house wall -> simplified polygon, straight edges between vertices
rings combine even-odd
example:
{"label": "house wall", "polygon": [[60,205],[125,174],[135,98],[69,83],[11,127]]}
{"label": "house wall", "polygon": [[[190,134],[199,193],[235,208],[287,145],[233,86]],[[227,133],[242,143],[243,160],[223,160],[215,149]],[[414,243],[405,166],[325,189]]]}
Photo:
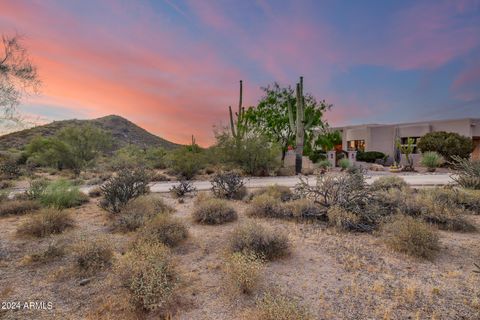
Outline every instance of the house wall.
{"label": "house wall", "polygon": [[369,128],[369,135],[368,144],[366,141],[366,151],[377,151],[382,152],[386,154],[393,155],[394,149],[395,130],[394,126],[383,126],[379,127],[373,127]]}
{"label": "house wall", "polygon": [[454,132],[464,136],[470,137],[471,139],[472,135],[472,128],[471,123],[473,122],[469,119],[465,119],[463,120],[454,120],[446,121],[432,122],[432,131],[439,131]]}

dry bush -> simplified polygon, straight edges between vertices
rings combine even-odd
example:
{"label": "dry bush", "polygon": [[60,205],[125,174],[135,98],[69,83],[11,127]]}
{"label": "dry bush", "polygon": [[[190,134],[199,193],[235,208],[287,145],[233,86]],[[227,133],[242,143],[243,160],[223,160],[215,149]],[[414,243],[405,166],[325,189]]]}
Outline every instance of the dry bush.
{"label": "dry bush", "polygon": [[193,220],[198,223],[215,225],[230,222],[236,220],[238,216],[234,208],[225,200],[212,198],[201,202],[195,208],[192,213]]}
{"label": "dry bush", "polygon": [[272,229],[263,226],[254,222],[250,222],[236,228],[233,232],[230,241],[230,248],[232,252],[253,252],[264,257],[268,260],[273,260],[277,258],[283,257],[289,254],[289,241],[287,236]]}
{"label": "dry bush", "polygon": [[104,198],[100,203],[101,207],[113,213],[117,213],[121,211],[122,207],[126,205],[130,201],[149,192],[148,184],[150,180],[148,175],[145,170],[141,169],[136,170],[123,170],[118,175],[111,178],[104,184],[101,186],[102,194]]}
{"label": "dry bush", "polygon": [[423,189],[416,199],[421,207],[422,217],[425,221],[437,225],[440,229],[445,230],[467,232],[471,232],[476,230],[476,227],[466,220],[464,216],[466,212],[459,204],[456,198],[455,192],[443,189],[436,188],[434,189],[424,190]]}
{"label": "dry bush", "polygon": [[64,256],[65,254],[65,248],[64,246],[57,243],[49,243],[48,247],[38,252],[33,253],[27,256],[24,262],[28,264],[29,263],[47,263],[57,259]]}
{"label": "dry bush", "polygon": [[286,202],[282,204],[282,210],[285,216],[297,219],[312,219],[326,220],[326,211],[318,206],[313,201],[306,199],[298,199],[292,201]]}
{"label": "dry bush", "polygon": [[8,200],[0,202],[0,216],[13,215],[20,215],[39,209],[40,205],[36,201],[28,200]]}
{"label": "dry bush", "polygon": [[266,193],[254,197],[249,207],[246,212],[247,215],[253,217],[258,217],[281,218],[287,218],[280,200]]}
{"label": "dry bush", "polygon": [[146,224],[145,223],[159,214],[165,214],[173,212],[173,208],[169,206],[160,198],[149,196],[142,196],[137,198],[126,204],[115,218],[113,229],[122,232],[127,232],[134,231]]}
{"label": "dry bush", "polygon": [[338,206],[334,206],[328,209],[327,213],[329,224],[340,230],[356,230],[356,226],[360,224],[361,220],[359,216],[342,208]]}
{"label": "dry bush", "polygon": [[302,306],[298,300],[291,298],[287,296],[275,295],[267,293],[265,295],[256,301],[256,307],[249,316],[250,319],[263,320],[313,320],[314,318],[305,307]]}
{"label": "dry bush", "polygon": [[2,190],[10,188],[14,186],[14,183],[8,180],[0,180],[0,190]]}
{"label": "dry bush", "polygon": [[262,279],[262,274],[264,270],[264,262],[262,257],[253,252],[235,252],[227,257],[224,267],[224,269],[227,275],[227,285],[233,294],[239,293],[246,294],[251,294],[258,288]]}
{"label": "dry bush", "polygon": [[197,190],[193,185],[192,181],[186,180],[180,180],[179,183],[173,186],[169,190],[173,197],[181,199],[188,196],[192,195],[193,196],[196,194]]}
{"label": "dry bush", "polygon": [[175,291],[179,282],[177,273],[169,249],[161,244],[151,244],[143,243],[125,254],[120,261],[116,269],[122,284],[129,290],[132,302],[137,308],[149,311],[158,311],[161,313],[166,314],[173,304],[175,300]]}
{"label": "dry bush", "polygon": [[480,191],[476,190],[458,190],[459,196],[459,203],[467,210],[474,214],[480,214]]}
{"label": "dry bush", "polygon": [[398,215],[390,222],[383,226],[383,234],[386,244],[396,251],[405,253],[417,257],[431,259],[435,256],[439,249],[439,237],[437,231],[426,223],[411,217],[403,215]]}
{"label": "dry bush", "polygon": [[255,190],[249,195],[250,199],[252,199],[256,197],[261,195],[266,194],[272,197],[281,201],[287,201],[291,200],[295,197],[294,196],[292,192],[288,187],[284,186],[280,186],[275,184],[267,187],[263,187]]}
{"label": "dry bush", "polygon": [[215,174],[211,180],[212,188],[212,192],[215,197],[229,199],[235,199],[239,200],[244,198],[247,192],[244,183],[244,179],[239,173],[234,171],[224,172]]}
{"label": "dry bush", "polygon": [[188,231],[187,227],[180,219],[171,217],[164,215],[160,215],[149,221],[149,222],[140,232],[137,242],[160,243],[168,246],[173,247],[177,245],[185,239],[186,239],[188,235]]}
{"label": "dry bush", "polygon": [[111,266],[112,261],[113,257],[113,252],[112,247],[109,241],[105,237],[100,237],[100,238],[89,240],[84,239],[77,244],[75,248],[75,257],[76,265],[80,271],[91,274],[104,269]]}
{"label": "dry bush", "polygon": [[71,227],[73,227],[73,220],[69,214],[60,210],[55,209],[51,208],[41,210],[38,214],[29,217],[19,226],[17,230],[18,234],[26,236],[43,237],[53,234],[59,234]]}
{"label": "dry bush", "polygon": [[395,176],[383,176],[377,179],[371,184],[370,189],[374,191],[387,191],[391,189],[396,189],[401,190],[405,188],[408,188],[408,185],[403,178]]}

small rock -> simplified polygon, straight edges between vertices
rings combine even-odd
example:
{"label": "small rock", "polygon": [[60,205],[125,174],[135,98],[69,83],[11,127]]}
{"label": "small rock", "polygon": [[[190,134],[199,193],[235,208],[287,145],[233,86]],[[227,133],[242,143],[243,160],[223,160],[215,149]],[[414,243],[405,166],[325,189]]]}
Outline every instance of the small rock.
{"label": "small rock", "polygon": [[92,279],[90,278],[85,278],[87,279],[82,279],[79,283],[80,286],[84,286],[91,282]]}

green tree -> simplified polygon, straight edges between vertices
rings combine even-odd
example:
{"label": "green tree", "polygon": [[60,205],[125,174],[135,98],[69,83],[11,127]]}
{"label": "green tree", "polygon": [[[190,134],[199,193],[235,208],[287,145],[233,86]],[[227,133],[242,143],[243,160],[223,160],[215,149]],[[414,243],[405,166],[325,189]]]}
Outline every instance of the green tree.
{"label": "green tree", "polygon": [[446,161],[451,161],[453,156],[458,156],[464,159],[468,159],[469,158],[474,146],[472,140],[473,139],[451,132],[438,131],[440,132],[434,132],[428,133],[421,138],[417,145],[423,154],[423,152],[433,151],[437,152],[444,157]]}
{"label": "green tree", "polygon": [[[282,163],[289,146],[295,145],[295,137],[296,133],[290,125],[288,105],[292,106],[292,116],[296,119],[296,101],[295,90],[290,86],[286,87],[282,87],[276,82],[271,85],[263,88],[264,95],[260,100],[256,108],[249,108],[246,112],[247,121],[251,124],[253,128],[265,135],[271,141],[277,143],[281,146],[282,158]],[[324,100],[319,101],[311,94],[304,94],[305,130],[305,145],[311,144],[314,137],[314,129],[324,127],[326,123],[323,119],[324,112],[330,109],[331,105],[327,104]]]}

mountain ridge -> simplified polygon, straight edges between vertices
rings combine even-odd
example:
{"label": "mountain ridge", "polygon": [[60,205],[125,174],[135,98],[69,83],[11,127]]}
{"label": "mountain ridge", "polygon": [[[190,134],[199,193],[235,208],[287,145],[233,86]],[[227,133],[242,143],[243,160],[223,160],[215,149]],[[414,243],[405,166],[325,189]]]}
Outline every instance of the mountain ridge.
{"label": "mountain ridge", "polygon": [[112,137],[114,145],[114,149],[118,149],[122,147],[130,144],[142,147],[162,147],[166,149],[173,149],[180,146],[180,145],[157,136],[140,127],[134,123],[127,119],[117,115],[108,115],[97,119],[81,120],[75,119],[55,121],[47,124],[26,129],[10,133],[0,136],[0,148],[5,150],[11,148],[21,149],[33,138],[37,136],[48,137],[54,136],[60,130],[68,126],[76,126],[89,124],[102,129],[110,133]]}

